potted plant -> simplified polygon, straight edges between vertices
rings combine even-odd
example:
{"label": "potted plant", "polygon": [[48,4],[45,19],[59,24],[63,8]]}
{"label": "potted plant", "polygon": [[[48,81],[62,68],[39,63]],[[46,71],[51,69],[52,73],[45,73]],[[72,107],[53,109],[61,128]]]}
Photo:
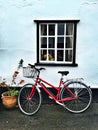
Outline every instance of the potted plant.
{"label": "potted plant", "polygon": [[16,85],[17,86],[22,84],[23,82],[24,84],[24,80],[20,80],[19,84],[18,82],[17,84],[16,81],[15,81],[17,77],[18,73],[19,75],[19,70],[22,66],[23,68],[23,60],[22,58],[19,62],[16,72],[15,70],[14,73],[12,76],[12,80],[11,85],[7,84],[6,85],[6,80],[5,79],[1,80],[0,87],[6,87],[7,89],[7,91],[3,93],[2,93],[1,97],[3,105],[7,108],[12,108],[16,106],[17,102],[17,97],[19,93],[19,89],[18,91],[15,86],[14,88],[10,86]]}
{"label": "potted plant", "polygon": [[16,88],[11,88],[11,86],[7,84],[6,83],[5,79],[2,79],[4,80],[0,83],[0,87],[3,87],[7,88],[7,91],[2,93],[1,97],[3,105],[7,108],[14,108],[16,106],[17,102],[17,97],[19,93],[19,90],[14,89]]}

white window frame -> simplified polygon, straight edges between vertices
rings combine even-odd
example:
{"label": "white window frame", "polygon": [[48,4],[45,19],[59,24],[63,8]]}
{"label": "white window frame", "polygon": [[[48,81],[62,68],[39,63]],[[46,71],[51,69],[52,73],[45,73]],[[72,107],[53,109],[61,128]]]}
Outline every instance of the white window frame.
{"label": "white window frame", "polygon": [[[53,65],[54,63],[54,65],[58,64],[56,65],[68,65],[77,66],[76,61],[76,26],[78,21],[79,23],[79,20],[67,20],[69,21],[64,20],[63,23],[62,20],[58,22],[59,21],[51,20],[52,21],[46,20],[35,20],[36,23],[37,21],[37,44],[38,42],[37,47],[38,45],[37,50],[38,53],[37,54],[38,59],[37,57],[37,63],[35,64],[40,64],[45,65],[43,64],[47,65],[46,64],[50,65],[48,64]],[[51,61],[46,58],[46,60],[42,60],[41,57],[41,49],[44,49],[42,50],[46,49],[47,51],[49,50],[48,45],[49,45],[48,43],[48,39],[47,41],[47,48],[41,48],[41,37],[46,37],[47,39],[50,37],[54,37],[55,39],[55,57],[54,59],[56,60],[51,60]],[[59,35],[58,37],[57,32],[57,27],[58,23],[62,23],[64,24],[64,32],[66,29],[66,23],[72,23],[73,25],[73,31],[72,35]],[[47,29],[47,35],[43,36],[41,36],[41,25],[53,25],[51,24],[55,25],[55,35],[53,36],[49,36],[48,33],[48,26]],[[60,37],[64,37],[64,48],[57,48],[57,38]],[[72,60],[70,61],[65,60],[65,51],[67,50],[70,51],[68,50],[72,51]],[[65,41],[67,37],[73,38],[72,39],[72,48],[69,48],[65,47],[65,42],[67,41]],[[57,50],[63,50],[63,59],[62,61],[58,61],[57,58]],[[51,51],[53,49],[54,51],[54,48],[50,48]],[[47,56],[48,58],[48,54],[47,52]]]}

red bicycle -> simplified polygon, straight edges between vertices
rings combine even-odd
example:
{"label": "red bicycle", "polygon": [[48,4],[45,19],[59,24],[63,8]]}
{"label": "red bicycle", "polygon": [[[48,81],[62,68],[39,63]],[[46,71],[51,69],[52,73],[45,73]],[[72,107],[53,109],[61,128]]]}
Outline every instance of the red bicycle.
{"label": "red bicycle", "polygon": [[[66,80],[64,83],[63,78],[63,76],[67,76],[69,72],[67,71],[58,71],[59,74],[61,74],[60,82],[59,83],[58,87],[57,87],[53,85],[41,78],[40,77],[40,72],[41,70],[45,70],[45,68],[38,68],[33,65],[29,64],[29,66],[27,67],[23,67],[23,72],[24,76],[28,78],[32,78],[34,79],[34,83],[32,84],[29,83],[24,85],[21,89],[18,98],[18,104],[20,109],[24,114],[29,115],[33,115],[38,112],[39,109],[41,105],[42,101],[42,99],[40,87],[49,95],[49,99],[50,98],[60,105],[67,109],[69,111],[73,113],[79,113],[83,112],[90,106],[92,99],[92,93],[90,87],[89,87],[80,80],[74,79]],[[47,85],[54,89],[56,92],[56,94],[55,94],[47,88]]]}

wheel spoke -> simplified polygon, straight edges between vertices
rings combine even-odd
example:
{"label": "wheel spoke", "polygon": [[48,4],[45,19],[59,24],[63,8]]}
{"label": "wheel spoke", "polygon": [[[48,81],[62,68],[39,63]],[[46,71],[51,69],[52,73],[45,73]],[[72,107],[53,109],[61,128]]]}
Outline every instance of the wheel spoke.
{"label": "wheel spoke", "polygon": [[21,89],[18,97],[18,101],[19,107],[22,112],[27,115],[32,115],[36,113],[39,109],[41,104],[41,96],[40,92],[36,89],[37,90],[33,92],[35,93],[29,98],[28,97],[30,94],[32,90],[32,84],[28,84],[26,85]]}
{"label": "wheel spoke", "polygon": [[[90,106],[92,98],[92,96],[90,88],[87,87],[84,83],[76,81],[72,82],[71,82],[66,85],[70,88],[71,88],[71,89],[73,92],[77,97],[77,99],[69,101],[65,101],[65,103],[63,100],[64,107],[71,112],[75,113],[79,113],[84,111]],[[63,88],[61,92],[61,99],[64,98],[68,97],[68,96],[72,94],[69,94],[65,88]]]}

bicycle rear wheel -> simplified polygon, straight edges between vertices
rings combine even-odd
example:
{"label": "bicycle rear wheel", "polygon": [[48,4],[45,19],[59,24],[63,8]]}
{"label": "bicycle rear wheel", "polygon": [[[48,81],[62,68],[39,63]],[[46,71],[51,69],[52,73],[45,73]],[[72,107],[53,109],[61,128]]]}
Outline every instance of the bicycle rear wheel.
{"label": "bicycle rear wheel", "polygon": [[42,100],[40,91],[36,88],[33,89],[34,93],[33,91],[32,97],[31,95],[30,98],[28,98],[32,90],[32,84],[25,84],[27,85],[23,85],[25,86],[21,88],[18,98],[18,104],[20,109],[24,114],[29,115],[34,115],[37,111],[38,113],[39,107],[40,109],[41,102]]}
{"label": "bicycle rear wheel", "polygon": [[[71,89],[71,90],[78,98],[74,100],[66,101],[63,102],[65,108],[69,111],[73,113],[79,113],[83,112],[90,106],[92,99],[92,94],[91,89],[84,84],[84,83],[77,81],[71,81],[73,82],[68,82],[70,83],[66,84],[67,87]],[[71,95],[65,88],[64,86],[61,92],[61,99],[63,98],[70,97]]]}

